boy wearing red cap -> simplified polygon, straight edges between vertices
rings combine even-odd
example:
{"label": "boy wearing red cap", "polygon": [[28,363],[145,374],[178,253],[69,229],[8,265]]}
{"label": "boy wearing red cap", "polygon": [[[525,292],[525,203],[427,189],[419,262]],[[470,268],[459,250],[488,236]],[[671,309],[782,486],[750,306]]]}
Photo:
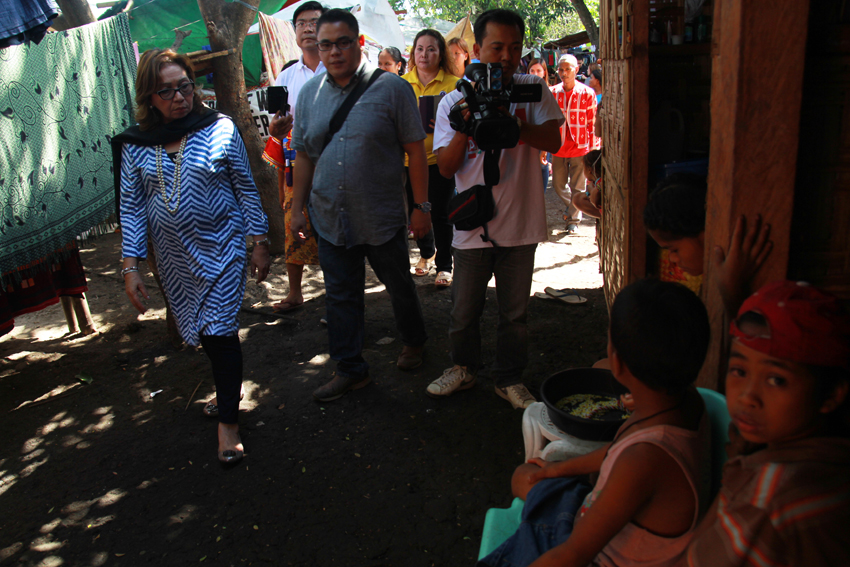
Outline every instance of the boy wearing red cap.
{"label": "boy wearing red cap", "polygon": [[733,340],[726,383],[727,404],[733,423],[744,440],[761,448],[753,453],[731,459],[725,466],[721,491],[689,548],[688,564],[695,567],[736,566],[815,566],[850,564],[850,440],[846,421],[850,366],[850,318],[836,298],[802,282],[784,281],[766,285],[744,303],[730,329]]}

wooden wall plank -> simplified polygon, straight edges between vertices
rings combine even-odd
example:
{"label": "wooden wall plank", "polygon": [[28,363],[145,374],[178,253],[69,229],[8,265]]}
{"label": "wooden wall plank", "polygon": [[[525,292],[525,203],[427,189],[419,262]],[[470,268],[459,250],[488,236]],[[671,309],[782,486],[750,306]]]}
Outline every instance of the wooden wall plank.
{"label": "wooden wall plank", "polygon": [[630,71],[631,98],[630,113],[630,164],[628,177],[630,181],[628,219],[626,224],[628,249],[627,284],[646,276],[646,232],[643,222],[643,213],[648,197],[649,121],[650,108],[649,101],[649,0],[635,0],[631,11],[633,24],[632,41],[632,52]]}
{"label": "wooden wall plank", "polygon": [[726,346],[723,341],[728,323],[720,296],[712,282],[710,252],[715,245],[727,246],[737,218],[744,213],[749,218],[759,213],[772,227],[773,252],[753,284],[756,288],[765,282],[786,278],[796,169],[805,49],[808,27],[809,0],[716,0],[713,40],[720,40],[713,50],[711,113],[711,146],[705,242],[706,256],[703,292],[711,321],[712,343],[698,385],[716,387],[719,377],[724,375]]}

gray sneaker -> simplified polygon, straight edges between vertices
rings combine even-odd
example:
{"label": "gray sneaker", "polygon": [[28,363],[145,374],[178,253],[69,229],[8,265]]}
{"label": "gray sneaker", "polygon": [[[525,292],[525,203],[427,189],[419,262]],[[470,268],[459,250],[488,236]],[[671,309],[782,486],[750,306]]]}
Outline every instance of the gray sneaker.
{"label": "gray sneaker", "polygon": [[474,386],[476,375],[467,371],[467,369],[458,365],[456,365],[445,370],[441,377],[434,381],[427,387],[426,392],[430,397],[446,397],[457,391],[468,389]]}
{"label": "gray sneaker", "polygon": [[522,383],[513,385],[504,387],[495,387],[496,394],[511,403],[514,409],[525,409],[533,403],[537,401]]}

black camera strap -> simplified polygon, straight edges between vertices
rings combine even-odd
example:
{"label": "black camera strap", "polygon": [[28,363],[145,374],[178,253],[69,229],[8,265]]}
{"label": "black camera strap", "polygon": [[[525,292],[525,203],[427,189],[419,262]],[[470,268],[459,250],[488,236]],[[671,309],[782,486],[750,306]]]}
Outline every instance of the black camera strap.
{"label": "black camera strap", "polygon": [[500,180],[500,176],[499,161],[502,149],[496,149],[494,150],[484,150],[484,160],[483,164],[484,180],[484,184],[491,187],[499,184]]}
{"label": "black camera strap", "polygon": [[347,97],[331,119],[328,130],[325,136],[323,144],[322,153],[327,146],[332,140],[334,135],[339,131],[347,118],[350,111],[365,91],[376,81],[379,76],[386,71],[377,68],[364,73],[359,83]]}
{"label": "black camera strap", "polygon": [[[483,164],[484,182],[486,189],[492,193],[492,188],[500,182],[500,174],[499,161],[502,149],[496,149],[494,150],[484,150],[484,160]],[[494,247],[498,247],[497,243],[489,237],[489,233],[486,221],[482,226],[484,232],[479,237],[485,242],[490,242]]]}

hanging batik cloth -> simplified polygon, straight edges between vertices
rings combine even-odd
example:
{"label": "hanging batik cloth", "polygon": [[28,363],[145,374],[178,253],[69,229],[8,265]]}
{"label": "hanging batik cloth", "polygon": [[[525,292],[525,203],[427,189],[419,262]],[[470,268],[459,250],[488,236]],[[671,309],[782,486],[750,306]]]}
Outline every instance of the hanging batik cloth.
{"label": "hanging batik cloth", "polygon": [[115,211],[110,138],[133,124],[134,88],[136,65],[126,13],[103,21],[65,31],[48,34],[40,44],[19,45],[0,50],[0,207],[0,274],[5,278],[17,268],[48,257],[88,229],[103,221]]}
{"label": "hanging batik cloth", "polygon": [[259,16],[260,32],[260,39],[263,58],[270,81],[274,82],[284,65],[290,60],[297,59],[301,56],[301,49],[297,46],[295,33],[291,23],[287,21],[278,19],[260,12]]}

